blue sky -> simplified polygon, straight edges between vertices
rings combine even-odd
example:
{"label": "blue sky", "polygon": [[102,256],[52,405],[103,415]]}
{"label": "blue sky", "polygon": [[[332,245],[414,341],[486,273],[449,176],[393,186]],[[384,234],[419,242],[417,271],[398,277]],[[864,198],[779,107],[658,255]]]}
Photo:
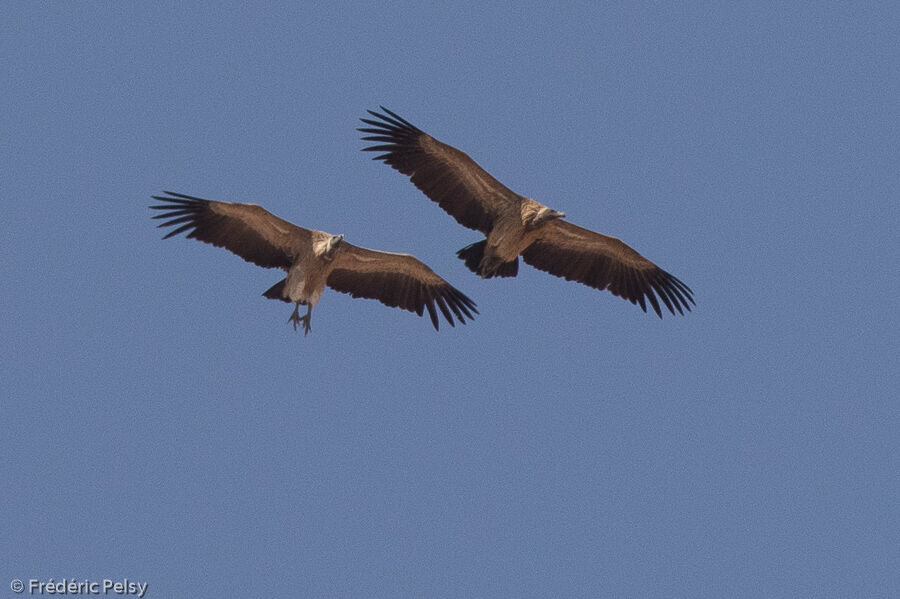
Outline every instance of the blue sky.
{"label": "blue sky", "polygon": [[[354,4],[4,3],[0,9],[0,158],[0,280],[0,414],[2,580],[121,579],[149,582],[148,596],[471,597],[895,597],[900,595],[900,339],[897,314],[900,205],[900,12],[893,5],[669,4]],[[622,239],[691,286],[698,304],[689,316],[657,319],[621,299],[522,266],[518,279],[479,280],[453,254],[480,236],[461,227],[399,174],[361,152],[357,119],[380,103],[467,153],[512,189],[567,213],[569,221]],[[291,307],[260,296],[280,275],[248,264],[226,251],[182,238],[163,241],[147,207],[164,188],[224,201],[254,202],[302,226],[340,233],[359,246],[413,253],[479,304],[475,322],[434,332],[427,319],[326,290],[306,339],[285,323]]]}

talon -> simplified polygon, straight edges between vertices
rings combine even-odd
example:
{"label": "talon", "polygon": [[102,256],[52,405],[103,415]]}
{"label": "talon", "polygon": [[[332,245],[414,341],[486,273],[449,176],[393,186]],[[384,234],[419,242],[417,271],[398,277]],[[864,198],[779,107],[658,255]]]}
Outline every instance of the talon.
{"label": "talon", "polygon": [[299,308],[295,306],[293,313],[288,318],[287,322],[292,324],[295,331],[297,330],[297,327],[301,319],[299,315],[298,309]]}
{"label": "talon", "polygon": [[297,318],[297,323],[295,323],[295,331],[296,329],[296,324],[301,324],[302,322],[304,333],[304,337],[307,336],[311,329],[309,315]]}
{"label": "talon", "polygon": [[299,314],[299,309],[300,303],[298,302],[288,320],[288,322],[292,324],[295,331],[297,331],[298,325],[303,324],[304,336],[307,336],[311,329],[310,322],[311,306],[307,304],[307,312],[302,318]]}

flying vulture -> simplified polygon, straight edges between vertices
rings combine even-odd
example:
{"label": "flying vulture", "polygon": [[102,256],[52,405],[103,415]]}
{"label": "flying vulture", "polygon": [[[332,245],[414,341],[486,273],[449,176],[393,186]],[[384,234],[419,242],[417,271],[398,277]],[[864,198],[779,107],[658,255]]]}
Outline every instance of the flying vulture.
{"label": "flying vulture", "polygon": [[683,314],[694,302],[691,289],[677,278],[658,267],[617,238],[603,235],[561,220],[565,214],[514,192],[498,181],[463,152],[430,136],[401,117],[381,106],[383,113],[367,110],[376,120],[364,118],[359,120],[371,127],[357,129],[369,135],[361,139],[378,143],[363,150],[382,153],[375,157],[410,178],[414,185],[464,226],[481,232],[487,237],[456,252],[469,269],[484,278],[517,276],[519,254],[527,264],[554,275],[612,293],[640,306],[646,312],[647,301],[661,318],[660,299],[672,314]]}
{"label": "flying vulture", "polygon": [[[427,307],[434,329],[439,329],[435,304],[450,325],[454,327],[454,315],[461,324],[478,313],[472,300],[450,285],[419,260],[408,254],[384,252],[359,247],[344,241],[344,236],[299,227],[277,217],[255,204],[217,202],[166,191],[167,196],[151,196],[165,204],[149,206],[151,209],[164,211],[152,218],[167,220],[158,227],[176,226],[163,239],[188,231],[186,236],[229,250],[245,260],[266,268],[282,268],[288,275],[263,293],[264,297],[296,304],[288,320],[294,327],[303,326],[304,336],[309,333],[311,310],[319,300],[326,284],[335,290],[357,297],[376,299],[388,306],[401,308],[421,315]],[[300,316],[299,305],[307,305],[306,315]]]}

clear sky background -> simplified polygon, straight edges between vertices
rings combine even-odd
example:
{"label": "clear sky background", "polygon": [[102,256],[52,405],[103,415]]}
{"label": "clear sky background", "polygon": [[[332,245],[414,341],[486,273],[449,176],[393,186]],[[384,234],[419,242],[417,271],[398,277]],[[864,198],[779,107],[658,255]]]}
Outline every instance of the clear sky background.
{"label": "clear sky background", "polygon": [[[0,410],[0,577],[4,597],[11,579],[128,579],[149,582],[148,597],[900,597],[900,329],[898,325],[900,185],[900,11],[892,4],[721,3],[519,4],[159,3],[0,3]],[[523,266],[517,279],[479,280],[455,256],[456,249],[478,240],[399,174],[362,152],[357,119],[381,103],[469,155],[511,188],[567,213],[569,221],[622,239],[691,286],[698,303],[693,313],[661,320],[618,298]],[[306,339],[287,324],[290,306],[260,297],[281,275],[184,237],[163,241],[147,206],[164,189],[225,201],[254,202],[299,225],[341,234],[363,247],[412,252],[477,302],[481,315],[468,325],[434,331],[426,318],[325,290]]]}

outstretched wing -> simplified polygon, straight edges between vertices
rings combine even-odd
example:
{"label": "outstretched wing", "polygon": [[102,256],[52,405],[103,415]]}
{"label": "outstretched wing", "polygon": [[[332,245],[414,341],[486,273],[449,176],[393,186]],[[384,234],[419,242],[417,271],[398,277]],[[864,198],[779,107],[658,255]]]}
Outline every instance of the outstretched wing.
{"label": "outstretched wing", "polygon": [[383,114],[367,109],[368,113],[380,120],[359,119],[372,127],[357,129],[370,135],[361,138],[366,141],[382,142],[377,145],[366,147],[363,151],[384,152],[373,159],[381,160],[405,175],[429,198],[437,203],[463,226],[480,231],[486,234],[492,229],[494,221],[501,212],[518,207],[522,198],[493,177],[466,154],[433,138],[402,118],[382,106]]}
{"label": "outstretched wing", "polygon": [[434,328],[438,330],[438,319],[435,304],[450,325],[454,326],[454,315],[460,323],[465,324],[465,318],[472,320],[477,313],[476,304],[468,297],[453,287],[419,260],[408,254],[392,253],[367,249],[343,242],[334,256],[333,268],[327,279],[328,286],[340,292],[347,293],[354,297],[376,299],[387,306],[402,308],[422,316],[424,308],[428,310]]}
{"label": "outstretched wing", "polygon": [[681,281],[649,261],[619,239],[600,234],[564,221],[557,220],[548,223],[541,229],[541,236],[522,253],[523,260],[534,267],[565,279],[577,281],[600,290],[608,289],[613,294],[640,306],[646,312],[645,300],[649,302],[658,316],[662,316],[657,296],[672,314],[683,314],[694,302],[691,289]]}
{"label": "outstretched wing", "polygon": [[312,232],[277,217],[255,204],[216,202],[177,193],[166,191],[167,196],[151,196],[165,204],[149,206],[151,209],[165,211],[152,218],[167,220],[158,227],[178,226],[163,238],[165,239],[188,230],[187,237],[225,248],[246,260],[262,267],[288,269],[302,250],[311,246]]}

